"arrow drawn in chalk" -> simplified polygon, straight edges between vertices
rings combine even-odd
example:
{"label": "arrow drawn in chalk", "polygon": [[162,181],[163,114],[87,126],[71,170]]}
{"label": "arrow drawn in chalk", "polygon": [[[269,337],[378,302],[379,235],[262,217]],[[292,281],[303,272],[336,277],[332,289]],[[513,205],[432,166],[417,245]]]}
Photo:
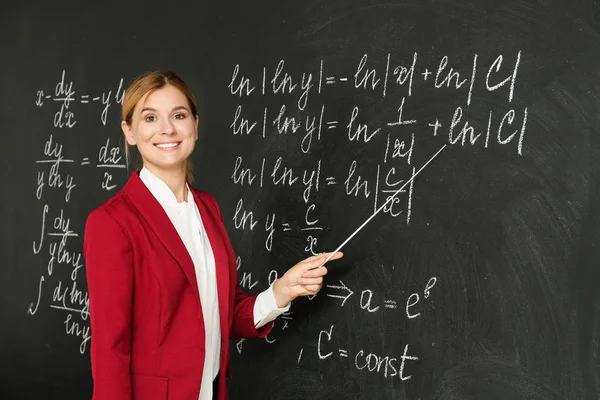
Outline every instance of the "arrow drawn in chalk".
{"label": "arrow drawn in chalk", "polygon": [[337,298],[343,299],[341,306],[344,306],[345,302],[352,296],[354,292],[350,289],[340,280],[340,285],[325,285],[329,288],[339,290],[343,290],[347,291],[348,294],[345,296],[331,294],[327,294],[328,297]]}

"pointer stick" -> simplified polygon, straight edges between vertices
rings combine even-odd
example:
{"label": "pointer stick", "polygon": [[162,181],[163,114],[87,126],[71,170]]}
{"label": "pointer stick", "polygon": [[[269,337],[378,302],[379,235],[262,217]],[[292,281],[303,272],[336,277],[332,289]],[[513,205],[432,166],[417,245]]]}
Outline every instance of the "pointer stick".
{"label": "pointer stick", "polygon": [[389,201],[390,201],[399,193],[429,164],[446,146],[446,143],[407,181],[395,193],[388,197],[387,201],[381,206],[353,233],[333,252],[327,257],[321,266],[323,266],[327,262],[347,243],[369,222],[386,206]]}

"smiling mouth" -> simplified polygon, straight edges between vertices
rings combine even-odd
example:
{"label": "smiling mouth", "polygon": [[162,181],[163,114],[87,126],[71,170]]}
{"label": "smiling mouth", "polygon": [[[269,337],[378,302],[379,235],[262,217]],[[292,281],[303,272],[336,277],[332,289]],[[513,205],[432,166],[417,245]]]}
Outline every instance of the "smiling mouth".
{"label": "smiling mouth", "polygon": [[182,143],[180,142],[176,142],[172,143],[166,143],[154,144],[154,146],[160,149],[167,150],[175,149],[176,148]]}

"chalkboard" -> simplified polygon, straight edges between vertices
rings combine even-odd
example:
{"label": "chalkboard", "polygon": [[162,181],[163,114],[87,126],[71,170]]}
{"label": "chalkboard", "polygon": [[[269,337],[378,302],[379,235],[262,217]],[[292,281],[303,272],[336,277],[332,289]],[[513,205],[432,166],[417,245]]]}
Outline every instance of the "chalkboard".
{"label": "chalkboard", "polygon": [[[344,248],[345,258],[332,264],[323,289],[315,298],[296,300],[266,339],[231,342],[231,399],[597,399],[600,395],[600,304],[599,231],[600,221],[600,34],[599,3],[591,0],[473,1],[213,1],[161,2],[151,0],[142,3],[14,2],[0,14],[2,149],[0,399],[85,399],[92,395],[89,359],[90,335],[82,238],[87,214],[118,191],[132,172],[125,165],[119,113],[123,92],[133,77],[150,70],[175,70],[199,97],[201,136],[193,157],[197,188],[213,193],[219,203],[238,258],[239,281],[247,292],[257,294],[296,262],[311,254],[336,248],[381,208]],[[414,175],[438,150],[443,149],[418,175]]]}

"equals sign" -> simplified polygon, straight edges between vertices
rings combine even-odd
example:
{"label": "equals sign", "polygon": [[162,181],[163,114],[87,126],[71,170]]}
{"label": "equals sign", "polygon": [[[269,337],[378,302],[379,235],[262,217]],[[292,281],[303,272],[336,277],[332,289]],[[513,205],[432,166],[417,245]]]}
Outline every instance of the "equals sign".
{"label": "equals sign", "polygon": [[326,181],[327,185],[335,185],[336,183],[335,178],[333,177],[330,177],[326,178]]}
{"label": "equals sign", "polygon": [[335,77],[326,77],[326,84],[335,84],[336,82],[336,81]]}
{"label": "equals sign", "polygon": [[289,224],[288,223],[284,223],[282,225],[283,227],[283,231],[290,231],[291,229]]}
{"label": "equals sign", "polygon": [[385,308],[389,308],[393,309],[397,308],[397,303],[395,301],[391,300],[384,300],[384,306]]}
{"label": "equals sign", "polygon": [[85,157],[87,158],[83,158],[81,164],[82,165],[86,165],[90,164],[89,158]]}
{"label": "equals sign", "polygon": [[281,319],[286,320],[293,320],[292,316],[290,315],[293,313],[289,312],[284,312],[286,313],[282,314]]}
{"label": "equals sign", "polygon": [[89,95],[82,95],[81,98],[81,103],[89,103]]}
{"label": "equals sign", "polygon": [[338,121],[329,121],[328,123],[327,121],[328,129],[333,129],[337,128]]}
{"label": "equals sign", "polygon": [[339,355],[340,357],[344,357],[347,358],[348,356],[347,351],[342,349],[339,349]]}

